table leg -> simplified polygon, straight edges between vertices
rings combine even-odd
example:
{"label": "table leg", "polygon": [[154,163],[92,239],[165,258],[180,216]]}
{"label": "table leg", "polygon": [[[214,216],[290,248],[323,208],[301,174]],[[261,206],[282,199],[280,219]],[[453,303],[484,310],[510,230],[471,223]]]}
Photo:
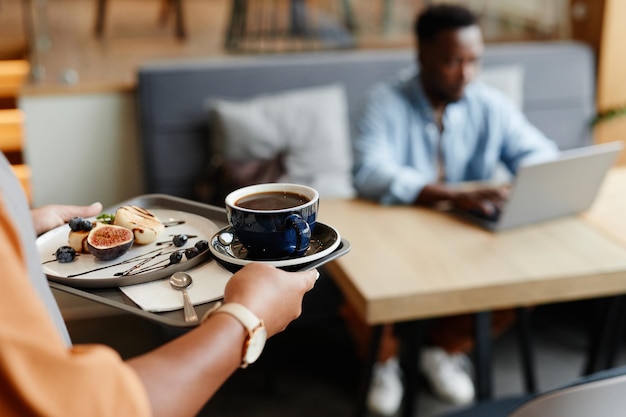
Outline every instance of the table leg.
{"label": "table leg", "polygon": [[491,311],[477,312],[474,317],[475,323],[475,352],[476,374],[476,384],[477,398],[480,402],[492,398],[492,351],[491,328]]}
{"label": "table leg", "polygon": [[353,34],[356,30],[356,23],[353,9],[350,0],[341,0],[342,7],[344,16],[344,23],[347,29]]}
{"label": "table leg", "polygon": [[30,49],[36,48],[36,32],[34,28],[33,17],[33,8],[31,0],[22,0],[22,4],[23,8],[22,10],[24,31],[25,31],[25,37],[27,41],[29,50]]}
{"label": "table leg", "polygon": [[401,365],[404,375],[404,385],[405,391],[403,401],[403,406],[402,415],[405,417],[415,417],[418,403],[417,400],[417,394],[419,386],[418,381],[418,362],[423,342],[423,321],[410,321],[412,322],[401,323],[396,325],[397,331],[401,338]]}
{"label": "table leg", "polygon": [[519,342],[521,347],[522,364],[526,391],[530,393],[536,392],[536,379],[534,369],[534,353],[532,339],[532,333],[529,309],[525,307],[520,307],[516,309]]}
{"label": "table leg", "polygon": [[186,37],[186,31],[184,22],[183,9],[182,0],[171,0],[175,9],[176,19],[176,35],[180,40],[184,40]]}
{"label": "table leg", "polygon": [[247,29],[248,4],[248,0],[233,0],[233,3],[231,11],[231,16],[227,32],[225,47],[228,49],[239,49],[245,40],[248,34],[246,33]]}
{"label": "table leg", "polygon": [[614,367],[618,350],[623,342],[623,332],[626,325],[626,300],[624,296],[619,296],[618,304],[619,302],[618,310],[619,312],[615,329],[614,329],[604,365],[604,369],[609,369]]}
{"label": "table leg", "polygon": [[590,343],[587,352],[587,361],[583,371],[583,375],[588,375],[603,370],[608,369],[612,364],[614,352],[611,345],[615,343],[615,334],[620,334],[622,315],[623,317],[626,301],[626,296],[616,296],[598,300],[600,304],[600,311],[592,322],[589,334]]}
{"label": "table leg", "polygon": [[[45,13],[42,14],[39,9],[46,6],[46,1],[40,1],[22,0],[22,12],[24,31],[24,36],[27,44],[30,66],[30,77],[35,81],[40,81],[45,75],[45,69],[41,63],[40,56],[40,50],[50,47],[50,40],[47,28],[47,17]],[[38,25],[43,30],[37,30]],[[35,21],[39,21],[37,25]]]}
{"label": "table leg", "polygon": [[[583,371],[583,375],[589,375],[602,369],[599,363],[604,363],[606,356],[606,349],[610,341],[610,334],[616,326],[617,318],[619,314],[619,296],[598,300],[600,310],[592,320],[588,337],[590,341],[587,351],[587,361]],[[596,324],[600,321],[601,325]]]}
{"label": "table leg", "polygon": [[308,20],[308,14],[307,5],[305,0],[291,0],[290,5],[290,34],[293,36],[302,36],[309,35]]}
{"label": "table leg", "polygon": [[359,388],[358,389],[356,406],[354,412],[354,417],[362,417],[366,415],[367,411],[367,397],[369,389],[371,383],[373,367],[377,360],[380,348],[383,328],[383,325],[378,325],[373,327],[367,358],[363,369]]}
{"label": "table leg", "polygon": [[384,35],[390,34],[389,33],[392,26],[392,7],[391,0],[384,0],[384,3],[383,8],[384,6],[382,21],[382,31]]}
{"label": "table leg", "polygon": [[97,0],[96,9],[96,15],[95,34],[98,38],[102,37],[104,29],[106,9],[106,0]]}

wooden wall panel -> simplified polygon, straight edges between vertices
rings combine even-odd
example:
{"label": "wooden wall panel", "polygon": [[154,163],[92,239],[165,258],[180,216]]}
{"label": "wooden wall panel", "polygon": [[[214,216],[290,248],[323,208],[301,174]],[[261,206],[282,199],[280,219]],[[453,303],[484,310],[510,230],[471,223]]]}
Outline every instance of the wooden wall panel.
{"label": "wooden wall panel", "polygon": [[[601,34],[600,54],[598,60],[597,91],[597,105],[598,111],[603,112],[613,109],[626,106],[626,45],[624,39],[626,39],[626,0],[605,0],[604,15]],[[596,127],[595,132],[596,141],[602,143],[617,140],[622,140],[626,143],[626,113],[616,118],[603,122]],[[626,152],[622,152],[619,162],[620,166],[626,164]]]}

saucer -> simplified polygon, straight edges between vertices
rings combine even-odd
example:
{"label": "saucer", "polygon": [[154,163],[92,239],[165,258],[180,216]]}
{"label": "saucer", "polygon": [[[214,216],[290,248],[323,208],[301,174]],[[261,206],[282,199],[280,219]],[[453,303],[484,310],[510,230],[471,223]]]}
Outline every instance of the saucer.
{"label": "saucer", "polygon": [[264,259],[258,260],[249,258],[247,249],[239,241],[235,234],[233,228],[229,226],[222,229],[215,234],[210,241],[209,249],[215,257],[225,262],[236,265],[245,265],[253,262],[266,263],[278,267],[302,265],[321,258],[330,254],[338,247],[341,242],[340,234],[332,227],[316,221],[314,230],[311,236],[309,247],[305,253],[299,256],[287,257],[276,259]]}

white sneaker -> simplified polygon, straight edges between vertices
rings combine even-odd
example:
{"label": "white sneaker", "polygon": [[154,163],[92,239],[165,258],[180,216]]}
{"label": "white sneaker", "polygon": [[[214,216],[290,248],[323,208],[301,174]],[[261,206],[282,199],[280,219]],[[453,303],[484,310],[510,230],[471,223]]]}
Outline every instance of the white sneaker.
{"label": "white sneaker", "polygon": [[400,407],[404,391],[402,380],[402,372],[399,366],[397,358],[391,358],[384,362],[374,363],[372,379],[368,395],[367,402],[369,408],[372,412],[387,416],[395,414]]}
{"label": "white sneaker", "polygon": [[435,347],[428,347],[422,349],[419,366],[421,371],[428,381],[431,388],[437,396],[446,401],[456,405],[465,405],[470,403],[474,400],[475,394],[474,384],[470,375],[471,369],[471,363],[465,354],[449,354],[441,348]]}

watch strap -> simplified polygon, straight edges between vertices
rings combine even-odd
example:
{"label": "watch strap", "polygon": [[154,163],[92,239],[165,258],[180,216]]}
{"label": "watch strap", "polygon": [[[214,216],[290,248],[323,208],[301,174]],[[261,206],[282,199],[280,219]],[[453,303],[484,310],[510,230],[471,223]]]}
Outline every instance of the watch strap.
{"label": "watch strap", "polygon": [[225,313],[230,315],[236,318],[245,327],[247,331],[251,334],[253,330],[260,326],[262,322],[259,318],[246,307],[240,304],[236,303],[227,303],[222,305],[213,312],[213,314],[221,313]]}
{"label": "watch strap", "polygon": [[[241,368],[246,368],[251,363],[257,360],[265,343],[266,335],[266,331],[262,320],[260,319],[246,307],[240,304],[234,303],[226,303],[217,308],[213,313],[223,313],[228,314],[235,318],[245,327],[247,334],[246,340],[243,347]],[[252,348],[252,352],[248,349]],[[251,341],[256,340],[255,343]]]}

